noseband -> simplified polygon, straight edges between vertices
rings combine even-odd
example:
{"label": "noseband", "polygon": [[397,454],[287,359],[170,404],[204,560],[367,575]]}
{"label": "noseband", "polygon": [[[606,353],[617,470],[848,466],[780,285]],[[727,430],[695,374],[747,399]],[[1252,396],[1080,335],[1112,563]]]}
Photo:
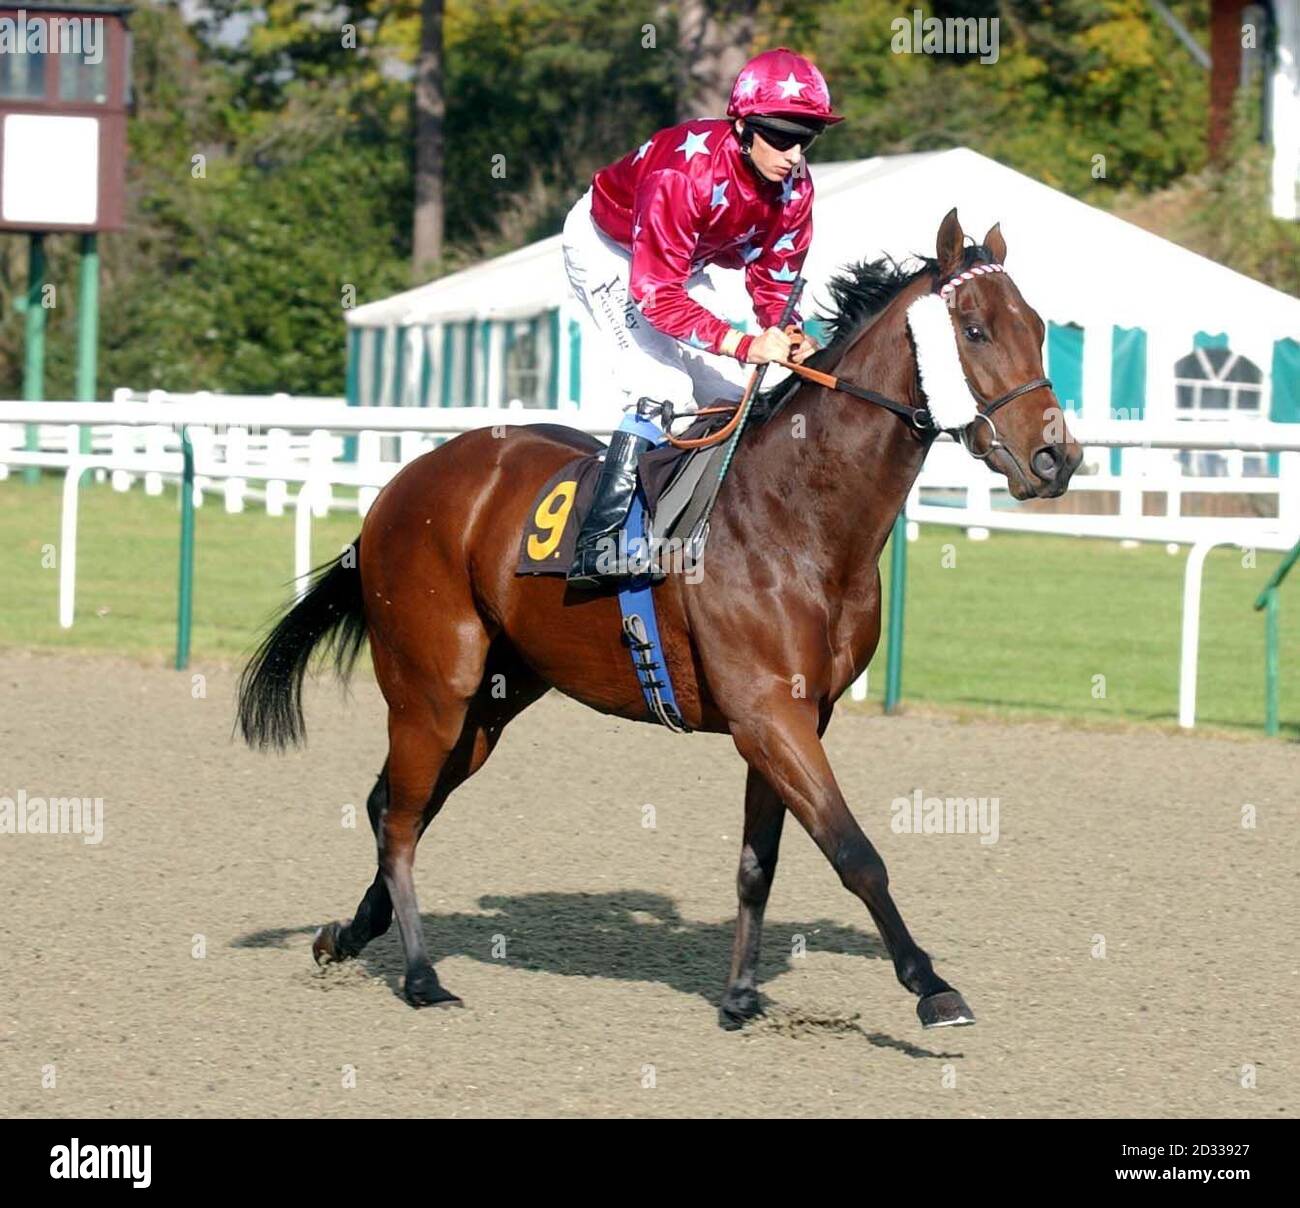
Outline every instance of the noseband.
{"label": "noseband", "polygon": [[[977,411],[975,419],[960,428],[952,429],[957,438],[971,455],[980,460],[987,460],[996,449],[1004,449],[1024,474],[1025,468],[1009,447],[1002,442],[992,417],[999,409],[1023,395],[1039,388],[1051,388],[1051,379],[1040,377],[1031,380],[990,401],[983,399],[967,377],[966,383],[976,403]],[[811,381],[885,408],[909,423],[925,441],[932,441],[943,430],[933,420],[930,410],[924,406],[915,408],[842,378],[787,361],[781,361],[782,366]],[[961,284],[979,275],[1005,271],[1001,264],[975,264],[941,284],[934,292],[951,304],[951,296]],[[989,446],[983,453],[976,451],[973,441],[976,425],[981,422],[988,426]]]}
{"label": "noseband", "polygon": [[[990,402],[985,402],[972,386],[972,393],[976,400],[978,410],[975,420],[958,431],[958,438],[969,453],[978,460],[986,460],[997,448],[1003,448],[1015,461],[1015,455],[1000,439],[997,428],[991,417],[1000,408],[1024,394],[1040,388],[1051,388],[1051,380],[1044,377],[1033,379]],[[973,444],[973,433],[977,423],[981,421],[988,426],[989,434],[989,446],[983,453],[977,452]]]}

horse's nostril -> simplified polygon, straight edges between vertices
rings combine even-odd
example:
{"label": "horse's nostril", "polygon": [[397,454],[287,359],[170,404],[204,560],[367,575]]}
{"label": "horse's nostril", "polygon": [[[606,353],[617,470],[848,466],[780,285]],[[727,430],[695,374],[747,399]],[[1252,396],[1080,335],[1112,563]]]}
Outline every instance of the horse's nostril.
{"label": "horse's nostril", "polygon": [[1046,480],[1055,477],[1059,464],[1059,458],[1054,447],[1050,446],[1045,446],[1036,451],[1031,458],[1031,465],[1036,474]]}

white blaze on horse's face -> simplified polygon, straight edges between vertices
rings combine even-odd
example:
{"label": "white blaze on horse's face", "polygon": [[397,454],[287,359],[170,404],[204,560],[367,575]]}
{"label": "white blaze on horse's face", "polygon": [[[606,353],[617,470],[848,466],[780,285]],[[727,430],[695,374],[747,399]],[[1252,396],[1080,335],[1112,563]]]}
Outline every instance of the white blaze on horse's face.
{"label": "white blaze on horse's face", "polygon": [[914,340],[921,383],[928,411],[938,427],[945,429],[960,429],[974,421],[977,414],[976,403],[967,381],[958,350],[956,333],[947,302],[937,294],[926,294],[912,302],[907,309],[907,320]]}

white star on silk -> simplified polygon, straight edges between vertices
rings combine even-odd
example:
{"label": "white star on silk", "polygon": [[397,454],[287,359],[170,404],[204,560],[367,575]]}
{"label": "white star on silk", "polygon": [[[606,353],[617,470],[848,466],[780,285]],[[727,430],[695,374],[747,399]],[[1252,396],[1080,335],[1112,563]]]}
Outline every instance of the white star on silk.
{"label": "white star on silk", "polygon": [[729,203],[726,198],[726,191],[729,181],[723,180],[713,185],[711,201],[711,207],[717,209],[726,208]]}
{"label": "white star on silk", "polygon": [[800,98],[800,90],[807,86],[807,82],[798,81],[792,71],[785,80],[777,83],[781,90],[781,99],[787,99],[793,97]]}
{"label": "white star on silk", "polygon": [[688,131],[685,136],[684,141],[676,150],[684,153],[685,158],[688,163],[694,154],[701,153],[708,153],[707,139],[709,132],[697,133]]}
{"label": "white star on silk", "polygon": [[749,243],[757,232],[756,225],[751,224],[750,229],[737,236],[731,241],[736,244],[743,243]]}
{"label": "white star on silk", "polygon": [[782,200],[783,204],[788,204],[792,201],[800,200],[802,195],[794,187],[794,183],[793,176],[787,176],[784,181],[782,187]]}
{"label": "white star on silk", "polygon": [[794,281],[797,275],[794,270],[785,264],[780,270],[768,270],[770,275],[775,282],[787,282]]}
{"label": "white star on silk", "polygon": [[708,350],[711,346],[699,337],[697,330],[693,328],[688,338],[685,342],[694,348]]}
{"label": "white star on silk", "polygon": [[645,156],[653,144],[654,139],[649,139],[640,146],[633,162],[637,162]]}
{"label": "white star on silk", "polygon": [[782,251],[794,252],[794,240],[798,233],[797,228],[786,233],[773,244],[773,251],[779,252]]}
{"label": "white star on silk", "polygon": [[762,253],[762,248],[750,244],[746,244],[740,249],[743,260],[747,264],[758,258]]}
{"label": "white star on silk", "polygon": [[739,96],[743,98],[749,98],[754,94],[759,82],[757,76],[752,72],[747,72],[737,80],[737,91]]}

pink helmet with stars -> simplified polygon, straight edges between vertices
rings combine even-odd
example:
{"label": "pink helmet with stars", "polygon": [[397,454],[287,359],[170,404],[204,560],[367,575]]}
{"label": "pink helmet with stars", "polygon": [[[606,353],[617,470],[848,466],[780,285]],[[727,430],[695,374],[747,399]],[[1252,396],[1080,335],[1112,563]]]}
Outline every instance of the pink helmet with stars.
{"label": "pink helmet with stars", "polygon": [[736,118],[769,116],[800,121],[813,121],[829,125],[844,120],[832,111],[829,90],[821,73],[809,60],[784,46],[761,53],[751,59],[740,72],[733,86],[727,115]]}

